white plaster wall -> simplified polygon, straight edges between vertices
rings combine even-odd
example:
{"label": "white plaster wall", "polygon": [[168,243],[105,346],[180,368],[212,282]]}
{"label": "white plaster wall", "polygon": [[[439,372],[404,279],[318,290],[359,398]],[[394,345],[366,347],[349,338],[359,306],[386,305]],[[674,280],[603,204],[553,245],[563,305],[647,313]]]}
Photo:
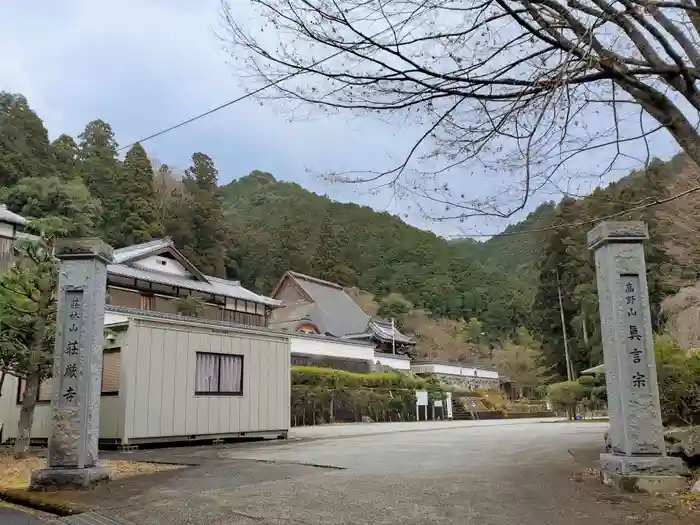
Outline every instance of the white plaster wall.
{"label": "white plaster wall", "polygon": [[[289,429],[290,407],[290,361],[289,340],[285,337],[234,328],[216,327],[181,321],[146,319],[132,319],[126,343],[122,348],[122,373],[120,390],[126,394],[124,401],[124,439],[211,435],[244,432],[284,430]],[[243,355],[243,396],[195,396],[196,355],[197,351]]]}
{"label": "white plaster wall", "polygon": [[374,362],[374,346],[353,344],[341,340],[319,337],[305,336],[290,334],[291,350],[291,354],[303,354],[308,355],[347,358],[365,360]]}
{"label": "white plaster wall", "polygon": [[434,364],[415,364],[411,366],[411,370],[415,373],[430,373],[470,377],[474,377],[488,379],[498,379],[499,375],[497,371],[492,371],[471,367],[462,367],[458,365]]}
{"label": "white plaster wall", "polygon": [[[191,275],[188,270],[177,261],[168,258],[157,256],[150,256],[133,263],[134,267],[161,273],[189,277]],[[166,263],[164,265],[159,263],[159,261]]]}
{"label": "white plaster wall", "polygon": [[13,238],[15,237],[15,233],[14,226],[10,224],[0,222],[0,237]]}

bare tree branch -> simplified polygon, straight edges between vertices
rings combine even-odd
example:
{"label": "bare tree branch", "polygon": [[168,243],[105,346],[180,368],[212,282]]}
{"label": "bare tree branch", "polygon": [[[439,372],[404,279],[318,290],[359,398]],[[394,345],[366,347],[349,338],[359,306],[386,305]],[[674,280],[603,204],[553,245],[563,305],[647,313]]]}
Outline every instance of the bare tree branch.
{"label": "bare tree branch", "polygon": [[[397,117],[422,129],[406,155],[393,167],[332,174],[335,181],[386,185],[442,209],[428,213],[433,219],[463,219],[480,214],[506,218],[524,209],[531,197],[547,187],[559,187],[561,177],[588,177],[599,182],[624,162],[647,163],[652,156],[651,135],[666,132],[693,161],[700,164],[700,137],[697,128],[700,105],[700,10],[693,0],[484,0],[470,5],[450,0],[250,0],[260,14],[260,27],[240,24],[227,0],[222,0],[223,38],[246,86],[278,82],[264,100],[293,100],[325,110]],[[465,191],[472,176],[490,180],[493,193],[478,195]],[[595,152],[595,165],[575,161],[580,154]]]}

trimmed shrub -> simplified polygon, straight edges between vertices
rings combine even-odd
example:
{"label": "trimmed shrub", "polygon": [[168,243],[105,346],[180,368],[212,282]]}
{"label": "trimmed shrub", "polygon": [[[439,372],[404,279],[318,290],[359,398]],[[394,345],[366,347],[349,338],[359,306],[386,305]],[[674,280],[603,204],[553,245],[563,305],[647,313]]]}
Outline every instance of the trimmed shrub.
{"label": "trimmed shrub", "polygon": [[443,398],[445,389],[424,379],[397,372],[377,374],[361,374],[318,367],[300,367],[292,367],[292,425],[307,425],[337,422],[354,422],[369,418],[374,421],[407,421],[416,419],[416,390],[427,390],[430,402]]}

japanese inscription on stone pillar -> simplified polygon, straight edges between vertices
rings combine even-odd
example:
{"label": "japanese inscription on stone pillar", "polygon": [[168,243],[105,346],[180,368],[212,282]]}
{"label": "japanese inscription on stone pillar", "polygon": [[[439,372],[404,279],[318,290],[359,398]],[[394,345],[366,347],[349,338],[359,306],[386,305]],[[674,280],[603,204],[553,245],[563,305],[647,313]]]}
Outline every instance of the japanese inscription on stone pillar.
{"label": "japanese inscription on stone pillar", "polygon": [[623,307],[623,325],[625,330],[626,352],[628,367],[631,371],[630,384],[633,392],[645,391],[649,382],[647,361],[645,351],[645,347],[643,323],[639,293],[640,284],[638,275],[621,275],[621,279]]}
{"label": "japanese inscription on stone pillar", "polygon": [[80,392],[79,381],[84,350],[81,346],[81,336],[83,325],[83,290],[78,290],[66,291],[66,303],[68,307],[68,311],[65,317],[62,329],[64,348],[59,364],[60,368],[57,371],[59,375],[58,379],[60,391],[58,402],[60,406],[78,406]]}
{"label": "japanese inscription on stone pillar", "polygon": [[[621,387],[625,393],[623,400],[627,405],[624,412],[634,418],[650,410],[654,411],[654,383],[656,379],[650,375],[650,359],[649,352],[653,352],[653,341],[647,340],[647,331],[645,327],[645,317],[642,286],[639,274],[622,274],[619,281],[621,289],[619,295],[621,303],[621,321],[624,339],[624,348],[623,353],[620,357],[620,379],[623,383]],[[635,439],[630,437],[631,450],[632,454],[659,453],[658,447],[654,440],[645,432],[640,431]]]}

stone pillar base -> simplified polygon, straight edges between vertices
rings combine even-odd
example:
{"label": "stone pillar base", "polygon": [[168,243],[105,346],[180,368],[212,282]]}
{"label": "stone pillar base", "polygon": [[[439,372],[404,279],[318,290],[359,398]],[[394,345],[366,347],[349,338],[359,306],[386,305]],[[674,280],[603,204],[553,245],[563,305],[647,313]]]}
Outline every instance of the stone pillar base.
{"label": "stone pillar base", "polygon": [[600,454],[600,471],[601,481],[606,485],[628,492],[637,492],[660,493],[678,492],[687,486],[687,478],[689,471],[681,458],[666,456],[623,456],[611,454]]}
{"label": "stone pillar base", "polygon": [[32,471],[29,490],[47,492],[65,490],[80,490],[91,489],[98,485],[109,481],[111,477],[111,470],[103,466],[95,466],[84,468],[49,468]]}

